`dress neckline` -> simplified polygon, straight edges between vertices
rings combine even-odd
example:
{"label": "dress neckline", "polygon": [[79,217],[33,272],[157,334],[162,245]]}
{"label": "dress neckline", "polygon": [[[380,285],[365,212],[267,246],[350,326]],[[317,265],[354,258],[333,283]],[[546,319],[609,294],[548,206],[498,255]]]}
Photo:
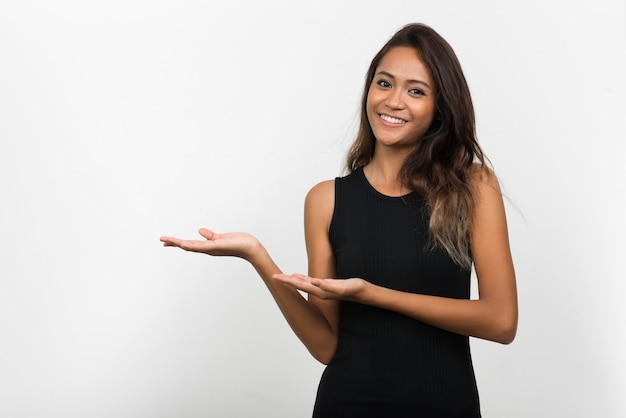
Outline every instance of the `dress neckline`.
{"label": "dress neckline", "polygon": [[411,196],[414,195],[414,192],[410,192],[406,194],[398,196],[391,196],[384,194],[379,191],[372,185],[364,174],[363,167],[360,167],[354,172],[359,176],[366,187],[368,189],[375,195],[380,198],[384,200],[395,201],[402,201]]}

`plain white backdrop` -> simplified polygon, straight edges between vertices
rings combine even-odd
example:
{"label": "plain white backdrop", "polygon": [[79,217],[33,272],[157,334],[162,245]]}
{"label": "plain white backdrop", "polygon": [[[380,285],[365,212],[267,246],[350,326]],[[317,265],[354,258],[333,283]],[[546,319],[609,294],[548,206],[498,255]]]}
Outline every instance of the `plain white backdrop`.
{"label": "plain white backdrop", "polygon": [[626,384],[624,320],[625,182],[626,19],[624,1],[351,1],[233,1],[167,0],[63,1],[1,0],[0,17],[0,416],[10,418],[151,418],[242,417],[298,418],[310,416],[322,365],[315,362],[287,326],[254,270],[239,260],[213,258],[160,247],[160,234],[193,238],[201,225],[221,231],[247,230],[260,238],[285,272],[306,271],[302,226],[304,194],[316,183],[342,174],[343,159],[355,131],[363,78],[370,60],[391,34],[406,23],[417,21],[431,25],[451,43],[463,65],[475,102],[480,140],[506,191],[511,241],[519,284],[520,318],[518,337],[510,347],[472,339],[475,366],[484,417],[626,417],[623,395]]}

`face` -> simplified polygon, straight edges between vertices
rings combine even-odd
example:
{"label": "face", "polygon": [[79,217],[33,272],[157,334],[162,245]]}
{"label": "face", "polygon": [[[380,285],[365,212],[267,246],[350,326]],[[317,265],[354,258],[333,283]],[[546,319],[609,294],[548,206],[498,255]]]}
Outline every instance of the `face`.
{"label": "face", "polygon": [[366,107],[368,119],[377,141],[377,146],[384,146],[413,149],[430,126],[435,115],[436,103],[436,91],[431,71],[423,61],[415,49],[408,47],[394,47],[382,59],[376,70],[368,92]]}

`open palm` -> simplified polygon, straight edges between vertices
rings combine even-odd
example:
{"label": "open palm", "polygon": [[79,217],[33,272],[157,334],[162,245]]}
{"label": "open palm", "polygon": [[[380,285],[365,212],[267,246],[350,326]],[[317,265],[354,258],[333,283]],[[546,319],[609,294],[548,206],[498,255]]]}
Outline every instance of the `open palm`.
{"label": "open palm", "polygon": [[215,256],[232,256],[249,259],[257,248],[261,247],[259,241],[253,236],[247,233],[237,232],[219,234],[202,227],[199,231],[200,235],[206,239],[200,240],[187,240],[174,237],[163,236],[159,240],[167,247],[177,247],[187,251],[209,254]]}

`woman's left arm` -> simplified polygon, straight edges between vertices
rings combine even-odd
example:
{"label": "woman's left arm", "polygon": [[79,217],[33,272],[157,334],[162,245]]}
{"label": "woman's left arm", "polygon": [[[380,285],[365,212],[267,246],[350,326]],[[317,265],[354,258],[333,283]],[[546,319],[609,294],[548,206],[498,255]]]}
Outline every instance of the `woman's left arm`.
{"label": "woman's left arm", "polygon": [[518,316],[517,295],[515,275],[510,249],[504,204],[497,180],[492,173],[483,173],[480,179],[476,180],[477,203],[471,232],[472,252],[478,283],[479,298],[475,300],[457,299],[403,292],[374,285],[362,279],[351,279],[343,280],[311,278],[303,275],[280,275],[279,280],[324,299],[336,299],[349,300],[394,311],[429,324],[452,332],[507,344],[511,343],[516,335]]}

